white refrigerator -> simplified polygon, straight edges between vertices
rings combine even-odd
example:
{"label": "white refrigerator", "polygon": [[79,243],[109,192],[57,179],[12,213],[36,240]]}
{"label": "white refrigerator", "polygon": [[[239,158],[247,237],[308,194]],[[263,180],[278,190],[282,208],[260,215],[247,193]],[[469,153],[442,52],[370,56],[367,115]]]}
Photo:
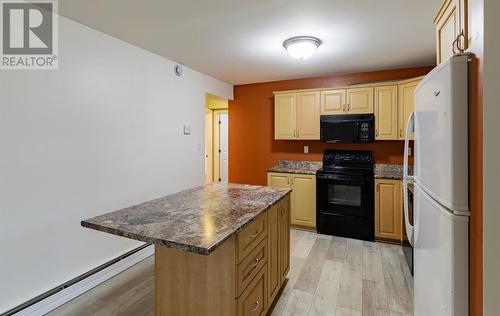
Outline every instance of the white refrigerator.
{"label": "white refrigerator", "polygon": [[[407,235],[414,248],[414,316],[457,316],[468,315],[468,234],[469,228],[468,171],[468,66],[471,55],[464,54],[451,57],[432,70],[415,89],[415,108],[408,121],[405,144],[404,163],[404,192],[406,193],[408,182],[414,182],[414,217],[413,226],[409,223],[407,194],[404,194],[404,212]],[[408,175],[408,148],[409,138],[412,131],[414,132],[414,175]]]}

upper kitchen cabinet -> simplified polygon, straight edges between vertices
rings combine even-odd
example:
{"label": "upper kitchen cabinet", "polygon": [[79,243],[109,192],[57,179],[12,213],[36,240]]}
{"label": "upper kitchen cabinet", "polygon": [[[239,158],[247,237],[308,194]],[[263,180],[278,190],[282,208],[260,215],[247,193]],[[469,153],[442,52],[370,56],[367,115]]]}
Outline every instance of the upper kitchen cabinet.
{"label": "upper kitchen cabinet", "polygon": [[374,106],[373,97],[373,87],[362,87],[358,88],[351,88],[343,89],[325,90],[321,92],[321,115],[348,114],[356,114],[373,113]]}
{"label": "upper kitchen cabinet", "polygon": [[336,90],[327,90],[321,91],[321,115],[325,115],[344,114],[346,110],[346,89],[338,89]]}
{"label": "upper kitchen cabinet", "polygon": [[297,115],[296,119],[297,129],[297,139],[314,140],[320,140],[320,91],[314,91],[312,92],[307,92],[297,93],[297,102],[296,111]]}
{"label": "upper kitchen cabinet", "polygon": [[[398,139],[404,141],[406,133],[406,126],[409,116],[413,112],[414,108],[414,95],[415,89],[420,82],[423,77],[417,77],[404,81],[400,84],[398,88],[399,102],[399,115],[398,130],[399,128]],[[414,139],[412,135],[410,139]]]}
{"label": "upper kitchen cabinet", "polygon": [[355,88],[347,89],[347,107],[347,113],[352,114],[357,114],[374,113],[374,107],[373,96],[374,92],[373,87],[366,87],[364,88]]}
{"label": "upper kitchen cabinet", "polygon": [[467,12],[468,0],[444,0],[434,20],[436,30],[437,65],[454,54],[453,49],[458,53],[460,49],[465,51],[468,47],[468,21]]}
{"label": "upper kitchen cabinet", "polygon": [[275,139],[295,139],[296,133],[296,93],[288,93],[284,94],[275,94]]}
{"label": "upper kitchen cabinet", "polygon": [[291,140],[295,139],[316,140],[320,139],[320,91],[304,91],[295,93],[275,93],[275,139],[280,140]]}
{"label": "upper kitchen cabinet", "polygon": [[398,140],[398,85],[389,85],[387,86],[374,87],[375,101],[375,140]]}

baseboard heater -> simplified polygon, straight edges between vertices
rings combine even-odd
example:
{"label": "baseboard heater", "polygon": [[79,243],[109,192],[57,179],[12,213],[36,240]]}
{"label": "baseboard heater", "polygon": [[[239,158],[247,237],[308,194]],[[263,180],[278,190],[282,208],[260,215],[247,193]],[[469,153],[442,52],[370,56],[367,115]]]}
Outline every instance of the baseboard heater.
{"label": "baseboard heater", "polygon": [[[23,315],[42,315],[60,306],[70,300],[84,293],[92,288],[109,279],[137,263],[154,254],[154,250],[152,244],[145,244],[128,252],[85,273],[68,281],[63,284],[52,289],[40,295],[1,314],[0,316]],[[95,280],[90,281],[79,289],[73,291],[67,295],[63,295],[52,302],[43,306],[33,307],[45,300],[47,300],[80,283],[87,280],[95,276]],[[118,263],[124,263],[115,269],[111,267],[120,265]],[[104,275],[98,276],[99,272]]]}

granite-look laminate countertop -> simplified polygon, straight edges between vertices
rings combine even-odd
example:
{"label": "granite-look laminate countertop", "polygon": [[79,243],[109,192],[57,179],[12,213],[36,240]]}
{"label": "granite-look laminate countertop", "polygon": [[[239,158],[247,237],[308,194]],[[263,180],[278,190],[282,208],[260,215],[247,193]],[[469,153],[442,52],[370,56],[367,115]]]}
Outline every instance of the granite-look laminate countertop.
{"label": "granite-look laminate countertop", "polygon": [[300,161],[284,160],[280,160],[277,166],[267,169],[268,172],[292,173],[297,174],[310,174],[315,175],[318,170],[322,167],[322,162],[312,161]]}
{"label": "granite-look laminate countertop", "polygon": [[[374,174],[375,178],[382,178],[391,179],[402,180],[403,178],[403,166],[398,164],[375,164],[374,167]],[[413,173],[413,168],[414,167],[410,166],[410,173]]]}
{"label": "granite-look laminate countertop", "polygon": [[290,193],[291,189],[235,184],[220,184],[212,183],[163,197],[143,203],[82,221],[81,225],[85,227],[162,246],[184,250],[205,255],[209,254],[225,241],[253,221],[256,217]]}

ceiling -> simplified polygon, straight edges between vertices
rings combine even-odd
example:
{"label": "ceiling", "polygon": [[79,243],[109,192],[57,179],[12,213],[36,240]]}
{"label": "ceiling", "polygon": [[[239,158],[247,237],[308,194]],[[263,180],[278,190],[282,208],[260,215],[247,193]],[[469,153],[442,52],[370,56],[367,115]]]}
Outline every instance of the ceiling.
{"label": "ceiling", "polygon": [[[231,0],[214,0],[210,1],[190,0],[133,0],[65,0],[59,2],[59,14],[157,54],[232,84],[241,84],[326,75],[331,74],[429,65],[435,63],[435,39],[433,19],[442,0]],[[299,35],[311,35],[319,38],[324,42],[310,59],[302,61],[291,58],[281,45],[286,38]]]}

